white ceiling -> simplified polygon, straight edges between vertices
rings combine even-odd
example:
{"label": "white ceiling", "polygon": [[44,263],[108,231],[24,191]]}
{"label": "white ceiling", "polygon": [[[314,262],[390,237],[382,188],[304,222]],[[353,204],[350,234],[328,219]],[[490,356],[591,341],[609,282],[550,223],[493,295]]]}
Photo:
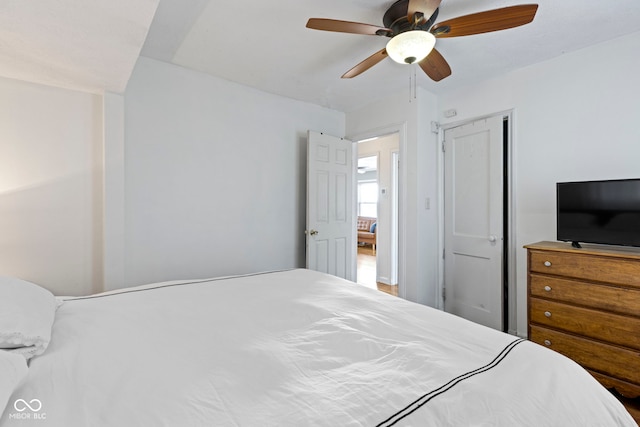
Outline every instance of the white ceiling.
{"label": "white ceiling", "polygon": [[357,163],[358,171],[361,172],[376,171],[378,162],[378,156],[374,155],[373,156],[359,157]]}
{"label": "white ceiling", "polygon": [[99,92],[104,91],[123,92],[144,42],[159,0],[68,0],[46,1],[0,0],[0,76],[89,92]]}
{"label": "white ceiling", "polygon": [[[523,27],[486,34],[437,40],[437,47],[452,67],[452,75],[438,83],[430,81],[417,66],[399,65],[387,59],[354,79],[340,79],[343,73],[385,45],[388,38],[311,30],[304,27],[309,17],[328,18],[382,25],[382,16],[394,0],[246,0],[242,1],[194,0],[60,0],[53,2],[32,2],[21,0],[1,0],[0,5],[0,75],[7,77],[94,92],[104,91],[123,92],[138,54],[207,73],[265,91],[343,111],[348,111],[395,92],[409,92],[411,75],[417,75],[417,85],[437,94],[633,32],[640,31],[640,0],[537,0],[540,6],[533,22]],[[443,0],[437,22],[463,15],[528,2],[515,0]]]}

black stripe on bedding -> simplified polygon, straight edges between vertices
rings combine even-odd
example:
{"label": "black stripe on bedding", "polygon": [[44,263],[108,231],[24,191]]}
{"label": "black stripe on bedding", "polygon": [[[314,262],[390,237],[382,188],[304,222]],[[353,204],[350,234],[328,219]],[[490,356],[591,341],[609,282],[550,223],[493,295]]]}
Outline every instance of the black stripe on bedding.
{"label": "black stripe on bedding", "polygon": [[404,418],[408,416],[437,396],[446,392],[459,383],[478,374],[491,370],[499,364],[511,351],[514,347],[527,340],[520,338],[510,343],[489,363],[481,367],[458,376],[445,384],[423,395],[408,405],[377,425],[376,427],[383,427],[392,426]]}
{"label": "black stripe on bedding", "polygon": [[287,271],[292,271],[290,269],[264,272],[250,273],[242,275],[229,276],[214,278],[204,279],[168,284],[159,284],[156,286],[139,289],[134,288],[129,290],[125,288],[117,292],[105,294],[100,294],[78,297],[72,297],[68,299],[63,299],[63,302],[66,303],[81,300],[103,298],[117,296],[125,294],[149,291],[179,286],[198,284],[213,282],[237,278],[251,277],[256,276],[265,275]]}

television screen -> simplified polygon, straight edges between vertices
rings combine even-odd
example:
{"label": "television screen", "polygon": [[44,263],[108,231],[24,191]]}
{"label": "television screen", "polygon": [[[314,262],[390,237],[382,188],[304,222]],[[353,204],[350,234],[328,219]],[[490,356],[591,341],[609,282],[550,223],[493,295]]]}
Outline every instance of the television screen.
{"label": "television screen", "polygon": [[640,246],[640,179],[629,179],[627,180],[618,180],[557,183],[557,240],[564,241],[592,243],[615,245]]}

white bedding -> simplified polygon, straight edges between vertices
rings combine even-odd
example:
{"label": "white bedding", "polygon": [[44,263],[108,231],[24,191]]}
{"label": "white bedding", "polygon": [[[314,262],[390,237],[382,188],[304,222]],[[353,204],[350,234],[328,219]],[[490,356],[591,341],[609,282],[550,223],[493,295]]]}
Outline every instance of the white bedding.
{"label": "white bedding", "polygon": [[49,342],[57,304],[53,294],[47,290],[35,284],[17,278],[0,276],[0,349],[23,355],[25,359],[29,359],[44,352]]}
{"label": "white bedding", "polygon": [[[0,426],[401,426],[636,426],[624,407],[577,364],[545,348],[427,307],[415,304],[330,276],[303,269],[230,278],[146,286],[65,301],[57,310],[51,341],[45,353],[31,359],[27,381],[13,394],[1,419]],[[20,399],[25,403],[37,399],[41,407],[18,412],[13,404]]]}

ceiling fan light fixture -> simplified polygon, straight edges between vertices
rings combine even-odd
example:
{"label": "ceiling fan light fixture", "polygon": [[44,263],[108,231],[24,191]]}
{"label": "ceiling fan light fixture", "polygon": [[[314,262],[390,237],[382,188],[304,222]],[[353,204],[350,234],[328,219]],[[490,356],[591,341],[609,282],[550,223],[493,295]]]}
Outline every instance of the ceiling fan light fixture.
{"label": "ceiling fan light fixture", "polygon": [[395,36],[387,43],[386,48],[387,54],[396,62],[402,64],[410,64],[419,62],[427,56],[431,52],[435,45],[436,41],[434,35],[427,31],[421,30],[411,30],[399,34]]}

